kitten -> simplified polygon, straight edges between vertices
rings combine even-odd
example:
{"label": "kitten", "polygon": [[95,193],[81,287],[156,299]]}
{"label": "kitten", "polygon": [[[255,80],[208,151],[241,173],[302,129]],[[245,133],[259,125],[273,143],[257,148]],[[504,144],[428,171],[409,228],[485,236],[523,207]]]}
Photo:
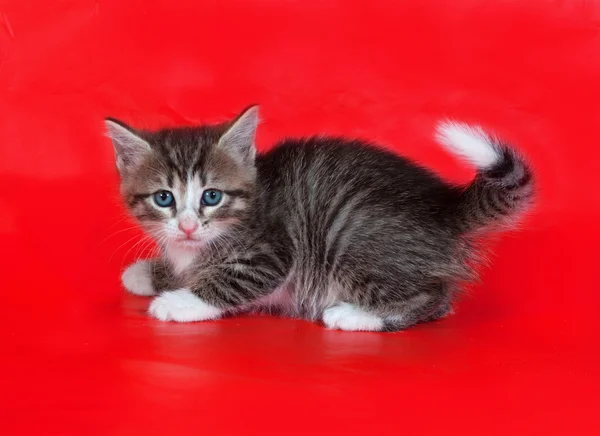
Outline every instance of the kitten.
{"label": "kitten", "polygon": [[258,121],[258,107],[251,107],[230,123],[192,128],[163,129],[155,132],[136,130],[112,118],[105,121],[114,146],[122,196],[130,212],[162,248],[162,258],[139,261],[126,269],[121,280],[130,293],[154,297],[148,313],[159,320],[184,322],[210,320],[241,312],[257,310],[321,321],[329,328],[345,330],[394,331],[447,315],[461,282],[473,278],[474,238],[485,231],[503,228],[514,223],[533,201],[533,175],[527,164],[512,150],[477,127],[448,122],[438,125],[438,140],[449,150],[478,167],[476,178],[466,186],[453,186],[404,158],[361,141],[323,137],[284,140],[269,152],[256,155],[254,140]]}

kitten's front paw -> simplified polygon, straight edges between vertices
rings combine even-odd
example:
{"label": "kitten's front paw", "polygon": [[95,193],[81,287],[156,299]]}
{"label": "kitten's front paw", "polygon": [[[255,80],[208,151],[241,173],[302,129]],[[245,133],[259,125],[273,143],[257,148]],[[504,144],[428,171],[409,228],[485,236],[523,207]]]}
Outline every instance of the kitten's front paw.
{"label": "kitten's front paw", "polygon": [[151,265],[151,261],[142,260],[131,265],[122,273],[122,282],[127,291],[135,295],[148,296],[156,295],[156,292],[152,284],[151,271],[150,272]]}
{"label": "kitten's front paw", "polygon": [[223,311],[205,302],[187,289],[182,289],[163,293],[152,301],[149,308],[149,314],[155,318],[164,321],[189,322],[216,319],[222,315]]}

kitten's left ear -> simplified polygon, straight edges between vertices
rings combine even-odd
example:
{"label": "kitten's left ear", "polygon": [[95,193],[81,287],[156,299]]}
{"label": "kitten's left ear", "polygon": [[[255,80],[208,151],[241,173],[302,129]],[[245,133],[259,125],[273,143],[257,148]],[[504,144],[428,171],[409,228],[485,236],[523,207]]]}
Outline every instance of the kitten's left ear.
{"label": "kitten's left ear", "polygon": [[254,164],[256,152],[255,145],[255,134],[259,120],[258,113],[258,106],[255,105],[248,108],[232,122],[228,129],[221,137],[218,143],[218,147],[226,150],[231,154],[241,159],[243,163],[250,164]]}

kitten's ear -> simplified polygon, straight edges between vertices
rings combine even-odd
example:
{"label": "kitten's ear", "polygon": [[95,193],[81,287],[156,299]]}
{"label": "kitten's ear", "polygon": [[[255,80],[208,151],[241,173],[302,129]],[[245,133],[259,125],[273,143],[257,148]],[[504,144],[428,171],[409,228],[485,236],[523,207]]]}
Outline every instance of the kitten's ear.
{"label": "kitten's ear", "polygon": [[105,123],[107,131],[107,135],[112,141],[115,153],[117,167],[121,175],[128,168],[132,168],[140,164],[145,154],[150,151],[150,146],[145,140],[140,137],[134,129],[119,121],[111,118],[106,118]]}
{"label": "kitten's ear", "polygon": [[243,112],[232,122],[227,130],[221,137],[218,143],[218,147],[225,149],[231,154],[240,158],[244,164],[254,164],[256,152],[255,145],[255,134],[259,120],[258,113],[258,106],[255,105],[250,107]]}

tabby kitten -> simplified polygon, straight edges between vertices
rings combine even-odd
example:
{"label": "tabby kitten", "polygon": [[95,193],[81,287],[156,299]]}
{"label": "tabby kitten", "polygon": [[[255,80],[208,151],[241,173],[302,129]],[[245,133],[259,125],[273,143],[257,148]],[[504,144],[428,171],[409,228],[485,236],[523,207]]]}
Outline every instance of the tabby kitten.
{"label": "tabby kitten", "polygon": [[211,320],[238,313],[258,310],[323,322],[328,328],[345,330],[394,331],[447,315],[461,282],[472,278],[473,240],[484,231],[503,228],[513,223],[531,203],[533,192],[532,174],[527,164],[512,150],[477,127],[448,122],[438,125],[438,140],[449,150],[478,167],[476,178],[466,186],[453,186],[403,157],[357,140],[322,137],[285,140],[267,153],[256,155],[254,139],[258,121],[258,107],[251,107],[231,122],[218,125],[150,131],[136,130],[116,120],[106,119],[106,127],[114,145],[123,198],[130,212],[163,249],[161,258],[136,262],[125,270],[121,279],[126,289],[135,295],[154,296],[148,313],[159,320],[185,322]]}

